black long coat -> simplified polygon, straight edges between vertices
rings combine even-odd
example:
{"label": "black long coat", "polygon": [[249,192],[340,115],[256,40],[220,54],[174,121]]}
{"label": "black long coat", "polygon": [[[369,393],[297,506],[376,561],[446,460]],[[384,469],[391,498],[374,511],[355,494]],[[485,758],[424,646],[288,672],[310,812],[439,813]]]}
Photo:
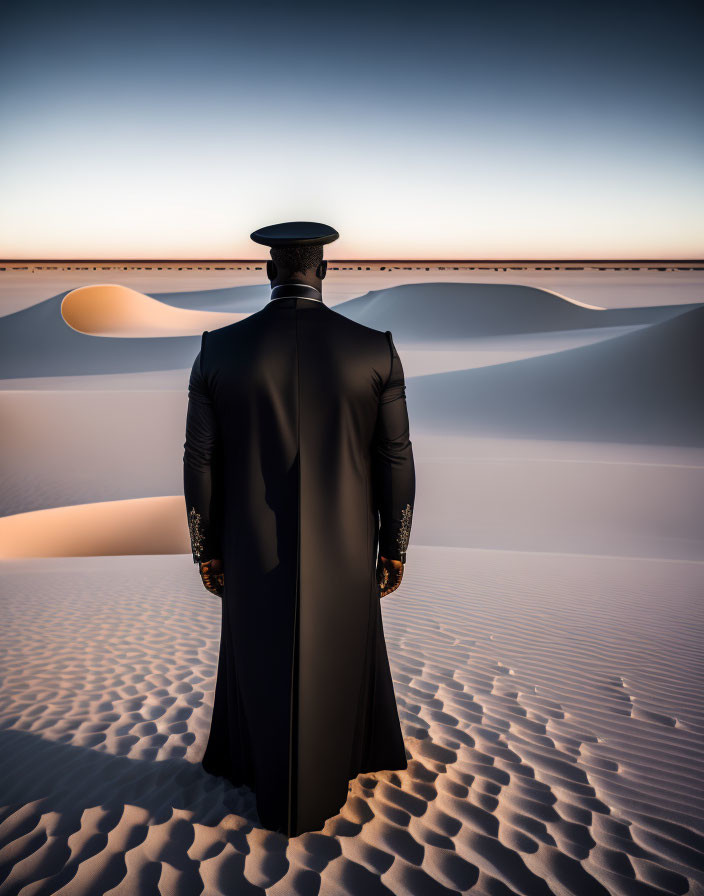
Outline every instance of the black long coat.
{"label": "black long coat", "polygon": [[391,335],[356,323],[294,287],[286,297],[275,299],[246,319],[214,331],[205,331],[191,372],[184,452],[184,489],[194,562],[222,557],[224,573],[221,639],[211,732],[202,764],[207,771],[253,788],[262,825],[290,836],[321,828],[346,802],[349,781],[362,772],[408,767],[386,651],[375,568],[377,553],[405,561],[415,494],[415,471],[409,429],[403,369]]}

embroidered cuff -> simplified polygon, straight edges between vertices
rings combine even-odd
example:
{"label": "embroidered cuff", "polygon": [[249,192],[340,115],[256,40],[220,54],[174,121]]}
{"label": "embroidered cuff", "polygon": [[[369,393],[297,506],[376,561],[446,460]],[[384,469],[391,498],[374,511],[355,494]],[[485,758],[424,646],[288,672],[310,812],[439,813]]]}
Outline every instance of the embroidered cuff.
{"label": "embroidered cuff", "polygon": [[193,506],[188,513],[188,521],[189,531],[193,561],[197,562],[211,558],[203,556],[206,543],[206,528],[200,513]]}
{"label": "embroidered cuff", "polygon": [[[406,552],[410,535],[413,510],[408,502],[400,513],[400,520],[384,531],[380,531],[379,546],[379,554],[389,559],[399,560],[405,564],[406,560]],[[398,526],[394,539],[393,531]]]}
{"label": "embroidered cuff", "polygon": [[401,514],[401,525],[397,537],[397,542],[401,559],[404,564],[406,561],[406,551],[408,544],[410,535],[412,516],[412,510],[411,505],[407,503]]}

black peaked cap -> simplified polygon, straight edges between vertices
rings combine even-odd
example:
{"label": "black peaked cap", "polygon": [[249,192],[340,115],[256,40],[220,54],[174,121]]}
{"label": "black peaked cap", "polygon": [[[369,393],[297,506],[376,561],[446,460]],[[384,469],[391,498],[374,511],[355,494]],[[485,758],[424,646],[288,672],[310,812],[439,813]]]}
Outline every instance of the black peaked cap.
{"label": "black peaked cap", "polygon": [[321,223],[301,221],[295,221],[266,226],[254,231],[251,235],[251,239],[255,242],[273,247],[294,246],[310,246],[330,243],[339,238],[339,234],[334,228]]}

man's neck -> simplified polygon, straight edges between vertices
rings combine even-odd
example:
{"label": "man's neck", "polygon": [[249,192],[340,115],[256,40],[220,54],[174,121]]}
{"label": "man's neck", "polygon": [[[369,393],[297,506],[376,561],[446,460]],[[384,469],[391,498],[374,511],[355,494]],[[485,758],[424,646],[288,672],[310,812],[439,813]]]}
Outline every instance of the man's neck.
{"label": "man's neck", "polygon": [[288,281],[272,287],[270,302],[280,298],[293,297],[309,298],[321,302],[323,301],[321,290],[309,284],[303,283],[299,281]]}

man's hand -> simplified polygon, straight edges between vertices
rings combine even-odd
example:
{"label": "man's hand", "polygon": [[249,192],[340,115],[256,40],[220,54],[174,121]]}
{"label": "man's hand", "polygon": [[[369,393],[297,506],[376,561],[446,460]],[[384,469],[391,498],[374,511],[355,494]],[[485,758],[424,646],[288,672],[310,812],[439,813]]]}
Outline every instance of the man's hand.
{"label": "man's hand", "polygon": [[204,585],[207,590],[216,596],[222,597],[224,592],[224,576],[221,558],[216,558],[206,561],[201,561],[199,564],[200,573]]}
{"label": "man's hand", "polygon": [[393,559],[388,559],[380,555],[378,559],[376,571],[377,579],[380,589],[380,597],[384,597],[397,589],[401,583],[403,575],[404,565],[402,561]]}

